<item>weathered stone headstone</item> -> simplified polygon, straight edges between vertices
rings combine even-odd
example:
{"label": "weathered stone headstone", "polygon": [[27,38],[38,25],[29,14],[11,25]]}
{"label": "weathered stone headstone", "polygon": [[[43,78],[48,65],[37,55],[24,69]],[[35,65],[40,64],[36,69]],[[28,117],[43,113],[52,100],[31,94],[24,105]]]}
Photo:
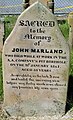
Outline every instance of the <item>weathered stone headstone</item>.
{"label": "weathered stone headstone", "polygon": [[58,115],[62,115],[65,113],[65,109],[67,92],[68,79],[69,65],[69,47],[61,33],[57,24],[57,22],[53,14],[45,7],[40,3],[36,2],[22,13],[19,17],[14,28],[12,32],[5,42],[4,48],[3,51],[3,67],[4,97],[4,107],[7,112],[11,115],[32,116],[38,116],[51,115],[49,116]]}
{"label": "weathered stone headstone", "polygon": [[4,29],[4,23],[0,21],[0,52],[2,52],[3,45],[3,41]]}

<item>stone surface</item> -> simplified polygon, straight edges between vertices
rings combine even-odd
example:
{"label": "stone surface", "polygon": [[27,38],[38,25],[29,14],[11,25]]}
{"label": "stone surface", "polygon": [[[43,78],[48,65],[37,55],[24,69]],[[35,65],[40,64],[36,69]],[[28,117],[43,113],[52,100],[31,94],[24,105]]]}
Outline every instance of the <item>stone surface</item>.
{"label": "stone surface", "polygon": [[3,45],[3,41],[4,29],[4,23],[0,22],[0,52],[2,52]]}
{"label": "stone surface", "polygon": [[18,117],[12,116],[8,116],[7,113],[6,114],[4,110],[0,115],[0,120],[73,120],[73,107],[70,111],[63,116],[62,117],[58,116],[54,115],[56,116],[51,117],[51,116],[37,117],[26,117],[16,116]]}
{"label": "stone surface", "polygon": [[69,65],[69,48],[63,36],[58,27],[57,22],[53,14],[44,6],[40,3],[36,2],[22,13],[19,17],[14,28],[12,32],[5,42],[3,52],[3,74],[4,94],[4,108],[9,115],[18,116],[16,115],[23,116],[45,116],[62,115],[65,113],[65,109],[67,92],[68,79]]}

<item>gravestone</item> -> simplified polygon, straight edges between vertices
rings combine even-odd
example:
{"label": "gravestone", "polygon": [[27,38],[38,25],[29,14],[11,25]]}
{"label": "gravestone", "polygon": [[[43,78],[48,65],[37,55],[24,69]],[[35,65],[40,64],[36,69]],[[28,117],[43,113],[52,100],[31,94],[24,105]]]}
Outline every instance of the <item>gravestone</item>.
{"label": "gravestone", "polygon": [[56,115],[62,115],[65,113],[65,109],[67,92],[68,79],[69,65],[69,48],[62,34],[59,29],[57,22],[53,14],[44,6],[40,3],[36,2],[28,8],[20,15],[12,32],[5,42],[3,52],[3,75],[4,95],[4,108],[8,114],[12,115],[31,116],[43,116],[47,115],[51,116]]}

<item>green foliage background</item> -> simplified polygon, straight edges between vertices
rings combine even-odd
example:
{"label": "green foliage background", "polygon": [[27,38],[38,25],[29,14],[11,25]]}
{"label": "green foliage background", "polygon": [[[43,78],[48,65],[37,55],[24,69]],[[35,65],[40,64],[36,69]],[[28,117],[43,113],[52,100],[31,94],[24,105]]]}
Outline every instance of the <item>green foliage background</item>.
{"label": "green foliage background", "polygon": [[11,16],[13,15],[9,16],[5,16],[5,41],[6,39],[11,32],[14,27],[15,24],[18,16],[17,15]]}
{"label": "green foliage background", "polygon": [[[16,16],[11,16],[13,15],[9,16],[5,16],[4,25],[5,29],[4,27],[5,31],[4,35],[5,33],[4,38],[6,41],[6,39],[11,32],[16,22],[18,16],[14,15]],[[0,52],[0,100],[3,100],[3,80],[2,67],[2,54]]]}

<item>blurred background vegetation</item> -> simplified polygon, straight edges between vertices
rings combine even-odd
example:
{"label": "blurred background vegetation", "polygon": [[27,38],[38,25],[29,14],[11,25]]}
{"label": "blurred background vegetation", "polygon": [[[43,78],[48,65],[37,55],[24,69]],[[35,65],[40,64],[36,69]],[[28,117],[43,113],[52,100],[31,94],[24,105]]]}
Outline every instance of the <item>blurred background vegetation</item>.
{"label": "blurred background vegetation", "polygon": [[[15,24],[18,17],[17,15],[10,15],[12,16],[8,15],[10,16],[5,16],[4,22],[6,23],[4,23],[5,27],[5,32],[4,39],[6,39],[11,32]],[[62,31],[62,33],[66,39],[67,41],[69,38],[69,28],[67,20],[63,20],[65,21],[58,21],[59,26],[61,31]],[[0,100],[3,100],[3,84],[2,71],[2,57],[0,53]],[[73,79],[73,50],[70,55],[71,57],[70,62],[70,64],[69,77],[70,75],[69,79]],[[68,97],[67,103],[69,108],[66,109],[68,109],[72,107],[73,107],[73,100],[72,102],[73,98],[71,98],[71,102],[69,98]],[[71,82],[69,84],[73,85],[71,83]],[[68,94],[70,94],[69,92]],[[73,86],[72,87],[73,89]]]}

